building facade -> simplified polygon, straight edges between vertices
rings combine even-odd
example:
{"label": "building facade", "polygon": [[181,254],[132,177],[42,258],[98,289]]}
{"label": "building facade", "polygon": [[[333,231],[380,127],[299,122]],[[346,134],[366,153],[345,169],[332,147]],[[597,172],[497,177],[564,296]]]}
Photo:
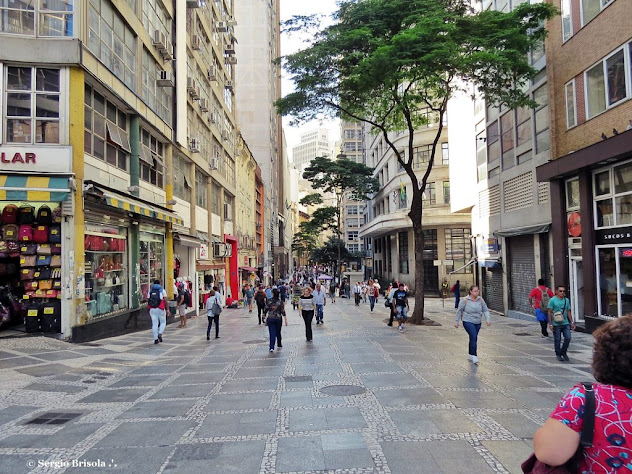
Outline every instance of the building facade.
{"label": "building facade", "polygon": [[236,212],[236,231],[238,239],[238,261],[240,276],[240,285],[248,284],[254,285],[255,281],[260,279],[258,272],[258,261],[256,249],[256,182],[255,173],[257,164],[241,134],[238,138],[237,149],[238,153],[236,174],[237,178],[236,187],[238,198]]}
{"label": "building facade", "polygon": [[544,184],[550,183],[553,244],[552,260],[557,284],[566,285],[575,319],[590,332],[605,321],[629,314],[632,310],[632,181],[632,45],[629,27],[632,21],[632,14],[625,1],[593,1],[559,0],[553,3],[562,11],[561,16],[550,21],[548,26],[547,53],[549,63],[556,65],[549,70],[552,142],[551,161],[536,168],[538,181]]}
{"label": "building facade", "polygon": [[[408,216],[412,199],[410,179],[380,135],[365,133],[366,165],[374,168],[374,175],[379,179],[380,189],[367,204],[366,218],[358,233],[360,239],[370,239],[373,258],[372,276],[384,281],[397,280],[415,288],[414,247],[412,224]],[[458,278],[464,288],[475,279],[471,267],[470,214],[465,212],[452,213],[450,207],[450,180],[449,176],[450,154],[448,143],[449,132],[447,125],[442,133],[433,168],[429,178],[424,198],[423,217],[425,237],[424,266],[424,291],[430,295],[439,293],[441,283],[445,277],[453,284]],[[431,149],[438,125],[428,110],[429,118],[427,127],[415,131],[413,139],[414,143],[413,167],[421,176],[427,168]],[[408,133],[394,134],[389,139],[402,151],[407,149]],[[352,214],[345,216],[353,218],[357,210],[350,206]],[[407,151],[404,159],[409,160]]]}
{"label": "building facade", "polygon": [[[149,287],[157,278],[172,297],[176,278],[190,281],[196,303],[205,287],[197,277],[208,270],[211,281],[227,289],[231,275],[226,241],[232,242],[233,226],[235,130],[232,58],[232,12],[225,4],[152,0],[93,0],[89,2],[57,2],[55,11],[47,4],[17,1],[2,9],[0,33],[3,45],[0,55],[2,106],[0,153],[12,159],[2,164],[2,207],[10,214],[12,205],[24,208],[21,247],[4,253],[12,271],[3,276],[7,298],[19,301],[28,316],[26,329],[56,333],[65,338],[82,341],[145,327]],[[207,250],[214,239],[218,253]],[[46,216],[49,208],[54,218],[50,222]]]}
{"label": "building facade", "polygon": [[294,167],[299,170],[301,176],[314,158],[323,156],[332,157],[332,148],[330,143],[329,130],[324,128],[316,128],[301,134],[299,144],[292,148],[292,160]]}

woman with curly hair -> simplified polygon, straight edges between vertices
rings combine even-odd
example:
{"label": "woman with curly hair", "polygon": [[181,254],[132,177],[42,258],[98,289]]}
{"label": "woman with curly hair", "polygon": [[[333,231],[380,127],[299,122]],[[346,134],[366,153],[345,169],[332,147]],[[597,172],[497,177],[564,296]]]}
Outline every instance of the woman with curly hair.
{"label": "woman with curly hair", "polygon": [[[593,387],[595,402],[594,439],[592,447],[584,448],[578,472],[605,473],[623,471],[629,472],[632,458],[632,316],[626,316],[605,324],[593,334],[595,340],[592,366],[595,378],[598,382]],[[582,430],[585,404],[585,388],[579,383],[564,397],[545,423],[534,435],[534,451],[538,460],[551,466],[561,466],[571,459],[578,449]]]}

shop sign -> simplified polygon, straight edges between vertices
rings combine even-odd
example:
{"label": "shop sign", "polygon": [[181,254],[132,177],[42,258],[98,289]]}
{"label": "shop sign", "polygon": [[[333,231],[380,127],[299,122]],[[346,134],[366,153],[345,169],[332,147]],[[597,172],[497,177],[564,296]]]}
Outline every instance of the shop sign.
{"label": "shop sign", "polygon": [[491,238],[487,239],[483,239],[480,244],[479,249],[480,253],[487,255],[496,254],[500,252],[500,246],[497,238]]}
{"label": "shop sign", "polygon": [[628,226],[614,229],[602,229],[596,231],[596,243],[599,245],[613,244],[632,243],[632,227]]}
{"label": "shop sign", "polygon": [[57,173],[63,173],[68,174],[72,172],[72,147],[66,146],[39,147],[23,146],[6,146],[0,145],[0,172]]}
{"label": "shop sign", "polygon": [[201,243],[199,249],[198,248],[199,254],[199,259],[202,260],[206,260],[209,258],[208,251],[208,245]]}
{"label": "shop sign", "polygon": [[581,216],[579,212],[574,212],[569,214],[567,224],[568,232],[570,236],[575,237],[580,237],[582,232],[581,229]]}

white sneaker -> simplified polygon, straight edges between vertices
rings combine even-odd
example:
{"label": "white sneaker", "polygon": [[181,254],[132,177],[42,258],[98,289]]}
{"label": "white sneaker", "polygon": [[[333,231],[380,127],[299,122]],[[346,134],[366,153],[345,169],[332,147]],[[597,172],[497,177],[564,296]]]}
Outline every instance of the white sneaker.
{"label": "white sneaker", "polygon": [[468,355],[468,361],[472,362],[473,358],[473,357],[472,355]]}
{"label": "white sneaker", "polygon": [[479,363],[478,357],[476,356],[472,356],[472,362],[476,365],[480,364]]}

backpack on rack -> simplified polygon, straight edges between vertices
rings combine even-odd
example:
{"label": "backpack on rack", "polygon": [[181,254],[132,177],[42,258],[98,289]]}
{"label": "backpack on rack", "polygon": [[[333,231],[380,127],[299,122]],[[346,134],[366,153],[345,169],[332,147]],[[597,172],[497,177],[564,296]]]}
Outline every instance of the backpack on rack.
{"label": "backpack on rack", "polygon": [[33,206],[26,204],[28,205],[23,205],[18,209],[17,223],[21,225],[26,224],[30,225],[35,223],[35,209]]}
{"label": "backpack on rack", "polygon": [[61,302],[57,301],[53,301],[43,304],[41,312],[41,331],[47,333],[61,333]]}
{"label": "backpack on rack", "polygon": [[3,240],[8,241],[17,241],[18,239],[19,229],[17,225],[13,224],[9,224],[2,227],[2,230]]}
{"label": "backpack on rack", "polygon": [[51,226],[49,232],[49,240],[47,240],[51,243],[61,243],[61,230],[60,226]]}
{"label": "backpack on rack", "polygon": [[39,225],[37,226],[36,226],[34,231],[32,240],[37,243],[42,244],[47,243],[49,238],[48,232],[49,228],[45,225]]}
{"label": "backpack on rack", "polygon": [[158,286],[153,286],[150,291],[148,299],[148,307],[151,308],[159,308],[161,304],[161,295],[162,291],[160,287]]}
{"label": "backpack on rack", "polygon": [[18,240],[22,242],[32,241],[33,239],[33,227],[28,224],[24,224],[19,226]]}
{"label": "backpack on rack", "polygon": [[37,216],[36,220],[39,225],[50,226],[53,220],[51,208],[47,205],[41,205],[37,212]]}
{"label": "backpack on rack", "polygon": [[540,302],[540,310],[545,311],[548,307],[548,303],[549,305],[550,297],[548,293],[549,289],[550,288],[546,288],[545,290],[540,289],[540,290],[542,294]]}
{"label": "backpack on rack", "polygon": [[25,318],[25,329],[27,333],[32,333],[40,331],[41,323],[41,316],[40,312],[41,308],[41,303],[34,303],[27,306],[27,310]]}
{"label": "backpack on rack", "polygon": [[8,204],[3,208],[2,213],[0,220],[1,224],[16,224],[17,222],[18,211],[18,207],[12,204]]}

